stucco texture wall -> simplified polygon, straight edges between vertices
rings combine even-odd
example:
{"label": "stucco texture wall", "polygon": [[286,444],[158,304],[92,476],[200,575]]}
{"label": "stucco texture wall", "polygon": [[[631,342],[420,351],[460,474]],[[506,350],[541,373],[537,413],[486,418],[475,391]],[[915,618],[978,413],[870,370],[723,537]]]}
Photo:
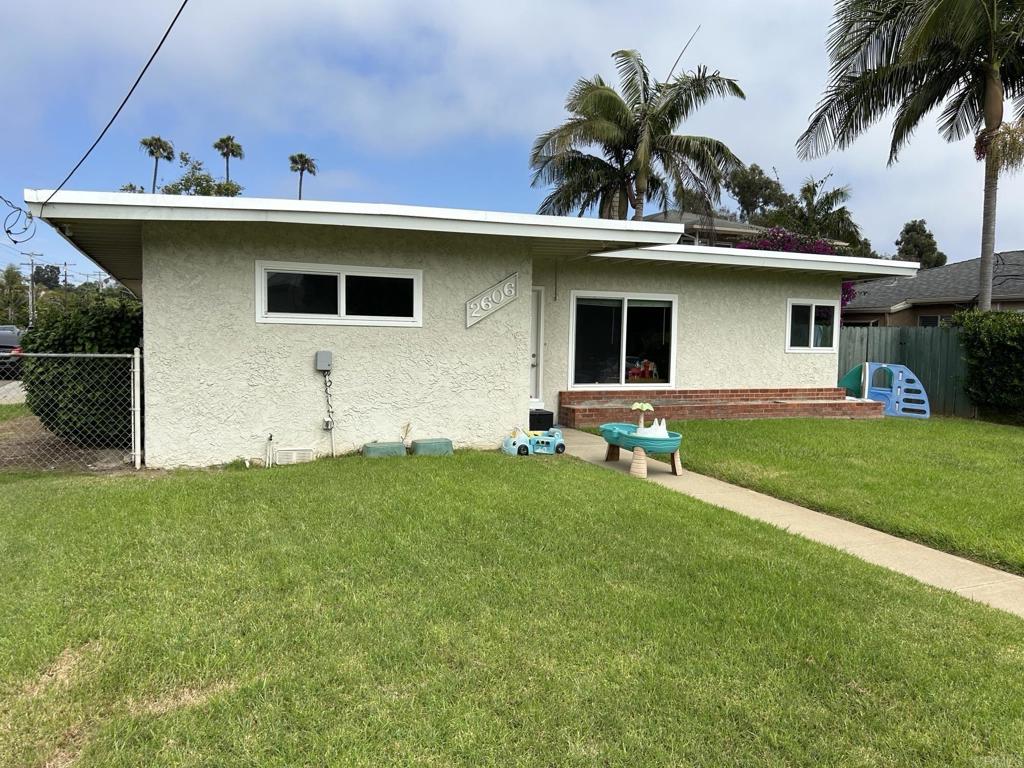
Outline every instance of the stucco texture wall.
{"label": "stucco texture wall", "polygon": [[545,407],[557,408],[558,392],[569,388],[569,348],[571,292],[581,290],[676,294],[678,298],[676,372],[674,386],[685,389],[825,387],[836,386],[839,355],[835,353],[786,353],[787,299],[839,300],[842,280],[837,276],[671,265],[636,265],[617,263],[547,261],[534,264],[534,284],[545,288],[543,389]]}
{"label": "stucco texture wall", "polygon": [[[322,376],[313,369],[313,354],[322,348],[334,352],[335,441],[338,453],[352,451],[373,440],[399,440],[406,424],[411,425],[410,438],[449,437],[460,447],[495,447],[507,429],[525,421],[528,403],[531,262],[524,244],[508,239],[312,226],[149,222],[143,232],[146,462],[150,467],[202,466],[244,458],[263,458],[269,434],[278,448],[313,448],[319,456],[329,453],[329,435],[321,427],[326,410]],[[423,269],[423,324],[422,328],[263,324],[255,320],[255,263],[257,259]],[[465,326],[465,300],[509,274],[520,272],[520,297],[468,330]]]}

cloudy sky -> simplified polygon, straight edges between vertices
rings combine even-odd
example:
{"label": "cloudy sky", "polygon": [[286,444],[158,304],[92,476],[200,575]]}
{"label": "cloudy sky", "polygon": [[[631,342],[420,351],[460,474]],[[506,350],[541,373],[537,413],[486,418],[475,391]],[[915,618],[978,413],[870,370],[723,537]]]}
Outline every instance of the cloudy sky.
{"label": "cloudy sky", "polygon": [[[905,220],[925,217],[951,261],[976,257],[979,247],[982,173],[967,142],[948,146],[927,122],[895,167],[887,167],[887,125],[877,127],[850,150],[811,163],[798,160],[794,147],[827,77],[824,43],[831,5],[823,0],[800,0],[643,3],[531,0],[495,3],[484,0],[348,2],[344,0],[192,0],[157,60],[121,117],[67,188],[113,191],[126,182],[149,185],[151,162],[138,148],[138,138],[157,133],[202,159],[220,175],[223,163],[210,146],[217,137],[231,132],[245,145],[246,160],[233,164],[232,174],[250,196],[294,196],[297,181],[286,160],[297,150],[316,157],[321,174],[305,183],[306,198],[399,203],[533,212],[544,193],[530,188],[527,158],[532,138],[563,119],[562,100],[576,78],[597,73],[613,78],[610,52],[629,46],[642,51],[654,73],[665,73],[698,23],[702,28],[687,52],[682,66],[707,65],[739,80],[748,100],[711,104],[682,130],[723,138],[744,161],[774,168],[790,189],[807,176],[829,173],[854,190],[851,208],[877,250],[888,253]],[[24,187],[52,188],[61,180],[113,112],[179,4],[179,0],[105,0],[101,3],[53,0],[11,5],[0,28],[0,68],[5,73],[0,128],[0,194],[19,201]],[[1002,183],[997,249],[1024,248],[1024,218],[1019,215],[1024,183],[1019,177]],[[91,266],[44,225],[33,241],[21,246],[85,274]],[[0,247],[0,265],[19,258],[7,245]],[[160,176],[169,181],[174,168],[164,167]]]}

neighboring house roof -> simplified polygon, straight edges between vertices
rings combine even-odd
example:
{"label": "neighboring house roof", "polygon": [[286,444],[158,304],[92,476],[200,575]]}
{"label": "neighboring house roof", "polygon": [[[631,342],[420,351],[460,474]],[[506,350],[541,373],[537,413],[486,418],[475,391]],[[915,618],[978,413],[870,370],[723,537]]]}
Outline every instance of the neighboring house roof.
{"label": "neighboring house roof", "polygon": [[[916,305],[958,303],[970,304],[976,301],[979,291],[979,260],[977,258],[917,272],[916,276],[878,279],[861,282],[855,286],[857,296],[844,307],[844,311],[859,312],[890,312]],[[996,253],[993,284],[993,301],[1024,299],[1024,250]]]}
{"label": "neighboring house roof", "polygon": [[746,236],[754,237],[765,229],[748,223],[718,217],[708,216],[690,212],[683,212],[674,209],[650,214],[644,217],[644,221],[655,222],[670,222],[683,224],[688,232],[696,231],[703,232],[714,232],[718,234]]}
{"label": "neighboring house roof", "polygon": [[576,217],[565,217],[395,205],[238,197],[234,198],[66,191],[52,196],[49,190],[25,190],[25,199],[32,214],[52,224],[64,238],[135,293],[142,294],[142,226],[145,221],[200,222],[266,222],[451,233],[519,238],[528,241],[533,256],[555,256],[573,259],[624,259],[650,263],[667,262],[758,269],[780,269],[835,273],[851,278],[875,275],[911,275],[918,269],[915,263],[685,245],[678,245],[686,224]]}

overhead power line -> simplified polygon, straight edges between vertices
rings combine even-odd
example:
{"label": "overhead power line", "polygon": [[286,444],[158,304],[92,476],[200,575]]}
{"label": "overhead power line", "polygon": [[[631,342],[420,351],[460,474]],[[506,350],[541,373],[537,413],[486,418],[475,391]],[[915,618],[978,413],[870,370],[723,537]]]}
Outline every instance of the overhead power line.
{"label": "overhead power line", "polygon": [[163,45],[190,0],[184,0],[174,16],[157,45],[124,98],[110,119],[92,144],[59,185],[51,193],[43,203],[40,209],[41,211],[52,198],[73,176],[100,142],[119,115],[133,94]]}

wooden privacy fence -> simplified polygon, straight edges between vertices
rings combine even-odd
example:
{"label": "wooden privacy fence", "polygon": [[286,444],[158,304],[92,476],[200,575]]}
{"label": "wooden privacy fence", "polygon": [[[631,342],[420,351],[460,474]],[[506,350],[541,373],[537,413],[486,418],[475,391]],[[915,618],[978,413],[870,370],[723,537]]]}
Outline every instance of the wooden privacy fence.
{"label": "wooden privacy fence", "polygon": [[839,350],[839,377],[857,365],[866,362],[901,364],[907,366],[916,374],[925,387],[933,413],[973,418],[977,414],[964,389],[967,369],[960,338],[960,329],[953,327],[862,327],[855,326],[841,328]]}

